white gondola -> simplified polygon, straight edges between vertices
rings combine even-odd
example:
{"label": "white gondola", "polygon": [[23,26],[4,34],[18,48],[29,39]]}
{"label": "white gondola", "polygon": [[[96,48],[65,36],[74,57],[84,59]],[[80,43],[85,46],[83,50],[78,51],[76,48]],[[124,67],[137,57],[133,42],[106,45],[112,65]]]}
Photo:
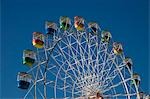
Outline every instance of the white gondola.
{"label": "white gondola", "polygon": [[88,25],[88,27],[90,31],[88,32],[92,33],[97,34],[99,27],[97,23],[95,22],[89,22]]}
{"label": "white gondola", "polygon": [[57,29],[57,24],[53,22],[46,21],[45,24],[46,34],[54,35],[52,34],[56,33]]}
{"label": "white gondola", "polygon": [[133,63],[131,58],[127,57],[124,59],[124,63],[126,64],[127,68],[129,68],[131,70]]}
{"label": "white gondola", "polygon": [[104,43],[108,43],[112,37],[110,32],[108,31],[102,31],[101,34],[101,41]]}
{"label": "white gondola", "polygon": [[139,86],[141,79],[138,73],[134,73],[133,75],[133,79],[132,84],[137,84],[135,85]]}

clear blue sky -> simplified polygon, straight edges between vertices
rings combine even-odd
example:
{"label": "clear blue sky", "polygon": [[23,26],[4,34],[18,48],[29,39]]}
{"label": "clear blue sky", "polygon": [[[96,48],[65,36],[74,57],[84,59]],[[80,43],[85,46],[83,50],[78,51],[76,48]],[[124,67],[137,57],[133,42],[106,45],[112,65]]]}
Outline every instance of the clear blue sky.
{"label": "clear blue sky", "polygon": [[44,24],[45,20],[50,20],[54,21],[58,23],[59,17],[64,15],[72,18],[76,15],[82,16],[88,21],[94,20],[98,22],[102,29],[106,29],[111,30],[114,41],[119,41],[123,43],[124,50],[127,56],[129,56],[133,59],[134,65],[134,71],[140,73],[142,81],[141,83],[141,87],[144,92],[150,93],[150,85],[148,85],[149,78],[148,69],[149,66],[148,61],[148,50],[149,52],[148,45],[148,0],[1,0],[1,9],[2,13],[1,20],[1,59],[0,72],[1,84],[0,91],[2,99],[6,99],[10,98],[14,99],[23,96],[24,92],[19,90],[17,87],[16,74],[20,71],[28,70],[29,69],[22,64],[22,50],[29,48],[33,48],[31,44],[32,36],[32,32],[37,31],[44,32]]}

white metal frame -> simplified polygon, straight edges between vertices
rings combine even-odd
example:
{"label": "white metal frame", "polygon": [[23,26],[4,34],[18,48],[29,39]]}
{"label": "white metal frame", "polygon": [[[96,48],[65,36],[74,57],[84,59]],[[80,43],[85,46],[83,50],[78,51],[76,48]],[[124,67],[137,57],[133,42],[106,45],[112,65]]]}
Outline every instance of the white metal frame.
{"label": "white metal frame", "polygon": [[123,52],[121,55],[114,54],[112,46],[113,40],[109,43],[105,43],[101,42],[100,35],[100,29],[98,35],[88,33],[88,28],[85,28],[85,31],[81,32],[76,30],[73,26],[67,31],[63,31],[58,29],[56,34],[55,32],[52,38],[45,34],[45,45],[43,49],[37,49],[37,63],[27,72],[32,74],[32,84],[23,98],[26,99],[33,97],[35,99],[62,99],[72,99],[84,97],[84,99],[87,99],[89,95],[94,95],[98,90],[104,98],[117,99],[122,99],[120,98],[129,99],[135,99],[139,97],[138,95],[139,91],[138,90],[138,86],[129,84],[132,79],[133,70],[129,70],[124,62],[125,56]]}

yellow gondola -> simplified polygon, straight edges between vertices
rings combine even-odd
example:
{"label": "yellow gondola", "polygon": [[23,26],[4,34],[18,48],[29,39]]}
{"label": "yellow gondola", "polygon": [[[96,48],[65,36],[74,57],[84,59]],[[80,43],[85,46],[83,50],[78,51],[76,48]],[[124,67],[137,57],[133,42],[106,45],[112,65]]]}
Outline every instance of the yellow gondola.
{"label": "yellow gondola", "polygon": [[123,52],[123,49],[121,43],[115,42],[113,44],[113,48],[114,54],[119,55]]}
{"label": "yellow gondola", "polygon": [[75,28],[79,31],[83,31],[84,29],[84,19],[83,18],[79,16],[75,16],[74,19],[74,24]]}
{"label": "yellow gondola", "polygon": [[44,46],[44,35],[42,33],[38,32],[33,32],[33,38],[32,43],[34,47],[39,48],[43,48]]}

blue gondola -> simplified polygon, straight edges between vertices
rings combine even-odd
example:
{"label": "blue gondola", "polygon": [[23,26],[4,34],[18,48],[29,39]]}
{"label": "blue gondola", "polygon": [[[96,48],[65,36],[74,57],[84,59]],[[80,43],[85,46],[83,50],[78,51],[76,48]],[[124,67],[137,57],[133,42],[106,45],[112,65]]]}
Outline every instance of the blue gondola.
{"label": "blue gondola", "polygon": [[31,75],[25,72],[19,72],[18,75],[17,79],[18,83],[18,88],[23,89],[28,89],[30,85],[31,81]]}

